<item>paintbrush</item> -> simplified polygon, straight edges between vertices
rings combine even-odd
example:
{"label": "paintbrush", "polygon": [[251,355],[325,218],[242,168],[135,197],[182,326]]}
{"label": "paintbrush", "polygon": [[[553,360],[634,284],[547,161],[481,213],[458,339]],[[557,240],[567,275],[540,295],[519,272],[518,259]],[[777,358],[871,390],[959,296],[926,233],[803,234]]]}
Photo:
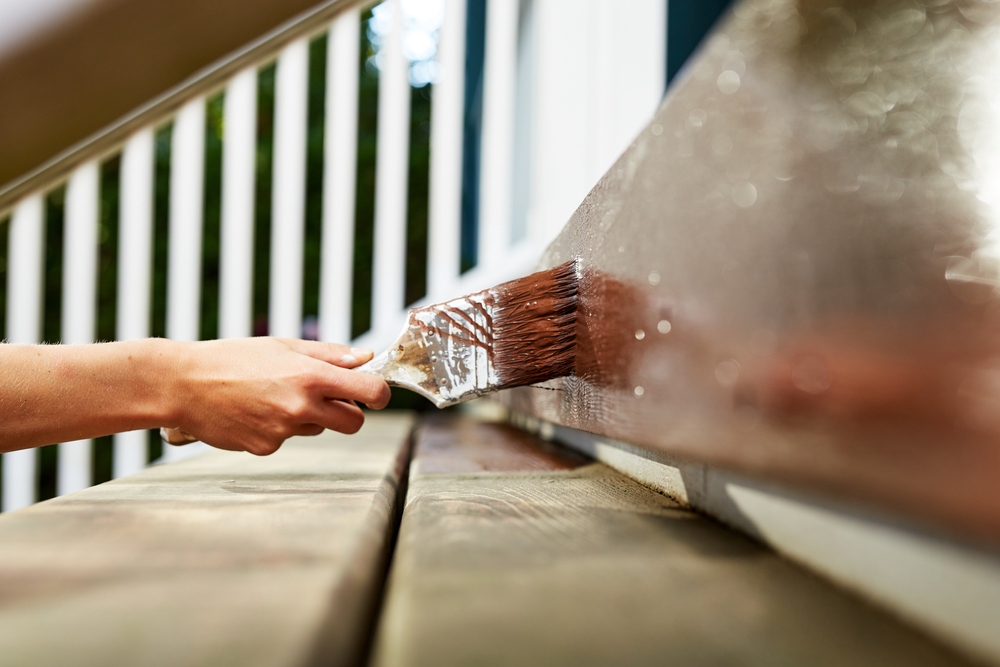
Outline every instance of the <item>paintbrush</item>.
{"label": "paintbrush", "polygon": [[577,293],[576,263],[571,261],[553,268],[451,301],[410,310],[402,333],[391,347],[355,370],[381,376],[389,385],[409,389],[425,397],[441,408],[504,389],[528,385],[572,374],[574,370]]}
{"label": "paintbrush", "polygon": [[[447,302],[410,310],[402,333],[391,347],[355,370],[380,376],[391,386],[409,389],[427,398],[440,408],[452,405],[503,389],[529,385],[572,374],[574,370],[577,296],[577,266],[571,261],[547,270]],[[197,440],[180,429],[163,428],[160,435],[170,444],[186,444]]]}

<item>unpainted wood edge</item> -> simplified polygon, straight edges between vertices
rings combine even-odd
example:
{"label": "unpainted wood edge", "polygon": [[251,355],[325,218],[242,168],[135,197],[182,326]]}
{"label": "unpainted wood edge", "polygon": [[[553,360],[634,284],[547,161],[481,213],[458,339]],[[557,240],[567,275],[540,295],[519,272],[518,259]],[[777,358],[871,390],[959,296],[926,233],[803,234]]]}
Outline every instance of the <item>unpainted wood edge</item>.
{"label": "unpainted wood edge", "polygon": [[0,221],[6,216],[19,200],[31,193],[53,187],[68,176],[75,167],[90,159],[102,159],[112,154],[121,147],[132,133],[142,128],[166,122],[184,103],[198,95],[207,95],[221,90],[229,78],[248,66],[262,64],[276,57],[281,48],[296,39],[321,32],[341,12],[351,7],[369,5],[371,0],[326,0],[311,9],[301,13],[240,49],[201,69],[176,86],[62,152],[35,169],[14,180],[0,186]]}
{"label": "unpainted wood edge", "polygon": [[[765,544],[791,560],[904,620],[972,659],[987,664],[1000,665],[1000,633],[995,632],[1000,619],[1000,554],[985,547],[959,542],[916,525],[864,508],[783,488],[712,467],[541,420],[534,416],[508,411],[506,420],[545,439],[589,455],[637,482],[717,520]],[[499,418],[492,407],[487,418]]]}
{"label": "unpainted wood edge", "polygon": [[361,667],[369,663],[376,629],[383,605],[386,584],[401,520],[406,495],[416,419],[414,419],[391,469],[383,478],[376,493],[357,547],[347,560],[350,566],[331,596],[327,614],[318,628],[316,639],[303,663],[312,667]]}

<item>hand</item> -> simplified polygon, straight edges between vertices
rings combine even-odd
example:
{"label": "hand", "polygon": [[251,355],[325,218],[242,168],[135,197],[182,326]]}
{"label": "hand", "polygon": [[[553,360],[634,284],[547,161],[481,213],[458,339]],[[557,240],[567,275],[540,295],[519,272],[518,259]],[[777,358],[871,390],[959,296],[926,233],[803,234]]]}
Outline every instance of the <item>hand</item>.
{"label": "hand", "polygon": [[166,435],[170,444],[183,444],[197,439],[218,448],[266,455],[275,452],[287,438],[296,435],[317,435],[327,428],[345,433],[356,433],[364,422],[364,414],[353,401],[359,401],[376,410],[385,407],[391,395],[387,384],[378,377],[348,370],[371,360],[372,351],[327,343],[275,338],[255,338],[188,343],[178,364],[175,394],[178,405],[176,422]]}

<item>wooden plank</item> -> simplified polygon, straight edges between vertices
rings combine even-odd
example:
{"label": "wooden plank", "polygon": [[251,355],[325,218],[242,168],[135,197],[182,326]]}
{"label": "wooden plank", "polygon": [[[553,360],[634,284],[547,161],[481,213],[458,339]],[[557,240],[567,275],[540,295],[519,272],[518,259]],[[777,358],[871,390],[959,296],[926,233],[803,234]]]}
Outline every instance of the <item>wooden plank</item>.
{"label": "wooden plank", "polygon": [[[574,258],[581,268],[576,374],[551,386],[562,391],[515,390],[511,406],[549,421],[792,487],[885,509],[996,548],[1000,531],[1000,426],[995,365],[1000,346],[992,317],[996,306],[994,245],[967,230],[994,228],[1000,209],[986,175],[973,177],[976,186],[938,177],[957,163],[940,153],[926,162],[896,161],[898,154],[923,154],[922,138],[884,144],[850,120],[841,134],[813,104],[845,110],[857,101],[822,68],[828,57],[844,63],[861,52],[842,50],[821,10],[811,10],[789,22],[766,22],[767,1],[747,0],[725,18],[703,44],[645,129],[584,200],[543,259],[548,267]],[[985,88],[970,98],[959,82],[992,76],[992,65],[973,59],[954,70],[945,54],[974,53],[1000,25],[1000,13],[956,43],[944,39],[943,24],[905,56],[910,67],[925,74],[912,79],[912,94],[932,99],[963,99],[964,108],[992,108]],[[982,146],[1000,160],[1000,143],[990,143],[1000,115],[969,122],[985,134],[958,133],[958,112],[940,112],[933,131],[935,145]],[[896,10],[853,8],[848,13],[860,31],[878,29]],[[991,158],[962,149],[954,157],[976,174]],[[904,108],[896,105],[885,128],[908,122]],[[882,51],[871,71],[896,61]],[[539,95],[553,95],[557,88],[540,86]],[[540,162],[539,174],[558,173]]]}
{"label": "wooden plank", "polygon": [[363,650],[382,577],[405,470],[411,417],[406,413],[372,417],[357,436],[330,435],[289,441],[273,456],[259,459],[245,454],[217,452],[183,462],[161,466],[0,517],[0,642],[4,664],[61,665],[244,665],[357,664]]}
{"label": "wooden plank", "polygon": [[[766,543],[770,547],[836,584],[856,593],[967,654],[989,663],[1000,663],[1000,636],[996,631],[1000,610],[1000,562],[995,551],[948,539],[937,532],[922,530],[880,513],[859,511],[857,506],[782,489],[726,471],[575,430],[534,420],[538,433],[595,458],[635,480]],[[514,423],[529,421],[513,414]]]}
{"label": "wooden plank", "polygon": [[[406,503],[375,646],[374,665],[635,665],[658,664],[697,665],[957,665],[963,660],[885,614],[832,587],[753,542],[598,464],[573,458],[538,440],[508,438],[506,427],[487,425],[450,427],[438,424],[419,428]],[[505,439],[507,465],[475,466],[482,457],[497,457],[497,439]]]}

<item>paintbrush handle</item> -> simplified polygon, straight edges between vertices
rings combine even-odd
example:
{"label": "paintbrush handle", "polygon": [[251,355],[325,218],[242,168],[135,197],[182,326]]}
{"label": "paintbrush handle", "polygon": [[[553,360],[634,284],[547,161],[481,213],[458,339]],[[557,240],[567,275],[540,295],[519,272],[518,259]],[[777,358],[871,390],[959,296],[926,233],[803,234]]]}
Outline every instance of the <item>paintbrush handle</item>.
{"label": "paintbrush handle", "polygon": [[160,435],[163,440],[169,444],[176,446],[190,444],[199,441],[195,437],[179,428],[161,427],[160,431]]}

